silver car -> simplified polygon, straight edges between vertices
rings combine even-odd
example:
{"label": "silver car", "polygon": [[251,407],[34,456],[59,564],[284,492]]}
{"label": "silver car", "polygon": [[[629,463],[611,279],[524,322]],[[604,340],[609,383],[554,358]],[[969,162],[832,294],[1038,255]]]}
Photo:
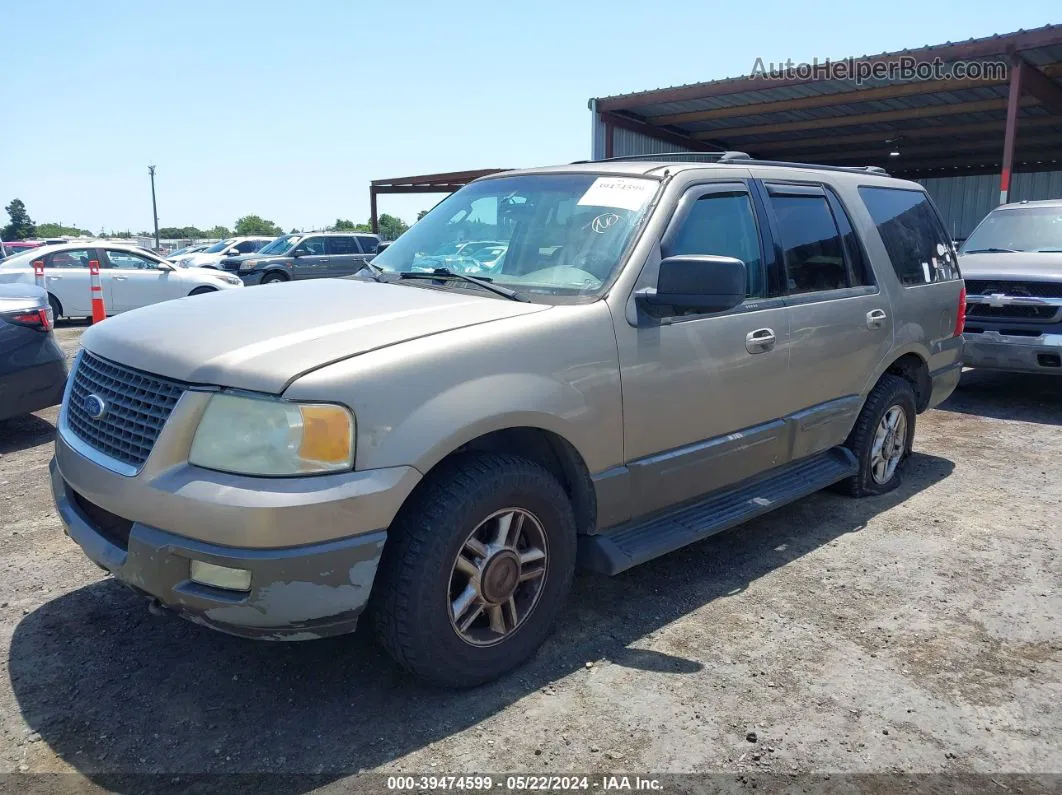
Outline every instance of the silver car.
{"label": "silver car", "polygon": [[[755,161],[734,152],[713,163],[607,162],[509,172],[481,179],[452,194],[354,277],[295,282],[282,289],[241,290],[134,312],[88,329],[63,402],[51,475],[55,499],[68,532],[89,557],[157,605],[216,629],[256,638],[307,639],[351,631],[367,610],[384,645],[403,666],[430,681],[463,686],[488,681],[521,663],[542,643],[560,610],[577,564],[613,575],[831,485],[858,496],[895,489],[910,451],[917,415],[950,395],[961,371],[961,281],[952,244],[923,188],[872,169],[802,168]],[[506,254],[488,279],[443,268],[415,270],[417,258],[471,238],[500,242]]]}

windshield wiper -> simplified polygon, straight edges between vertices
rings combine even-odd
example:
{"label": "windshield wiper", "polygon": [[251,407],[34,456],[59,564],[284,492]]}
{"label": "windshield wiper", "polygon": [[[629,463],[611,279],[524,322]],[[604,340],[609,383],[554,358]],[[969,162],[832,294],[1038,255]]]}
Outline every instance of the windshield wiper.
{"label": "windshield wiper", "polygon": [[962,253],[966,254],[987,253],[1018,253],[1018,250],[1006,248],[992,247],[985,248],[967,250]]}
{"label": "windshield wiper", "polygon": [[382,282],[381,275],[385,272],[383,268],[374,264],[368,260],[363,260],[358,269],[351,275],[355,275],[364,270],[369,270],[371,273],[371,278],[375,281]]}
{"label": "windshield wiper", "polygon": [[454,280],[459,280],[474,284],[511,300],[522,302],[530,302],[527,298],[514,290],[491,283],[491,279],[485,277],[481,278],[455,272],[445,268],[437,268],[430,272],[400,272],[399,279]]}

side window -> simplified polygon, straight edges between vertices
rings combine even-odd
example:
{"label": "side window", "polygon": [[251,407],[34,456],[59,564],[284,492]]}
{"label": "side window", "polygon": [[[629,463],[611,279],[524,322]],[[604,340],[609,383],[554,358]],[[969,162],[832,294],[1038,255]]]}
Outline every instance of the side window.
{"label": "side window", "polygon": [[93,249],[76,249],[57,252],[48,255],[45,259],[45,269],[66,268],[79,268],[88,269],[90,260],[95,259],[97,255]]}
{"label": "side window", "polygon": [[295,251],[300,254],[305,255],[324,255],[326,249],[325,238],[318,237],[316,238],[308,238],[302,241],[297,247]]}
{"label": "side window", "polygon": [[893,188],[860,186],[859,193],[875,223],[893,267],[902,284],[910,286],[960,278],[951,244],[928,198],[922,191]]}
{"label": "side window", "polygon": [[826,195],[841,234],[846,258],[849,265],[849,275],[850,283],[854,286],[871,286],[876,284],[873,272],[861,243],[854,231],[846,211],[839,199],[830,189],[826,189]]}
{"label": "side window", "polygon": [[759,238],[755,215],[749,194],[742,191],[709,193],[694,202],[688,214],[669,241],[666,255],[711,255],[735,257],[745,262],[748,276],[747,297],[763,297],[765,293]]}
{"label": "side window", "polygon": [[841,235],[825,195],[820,192],[797,193],[789,194],[783,192],[770,194],[770,201],[778,222],[778,230],[784,251],[788,282],[788,293],[795,294],[841,289],[850,286]]}
{"label": "side window", "polygon": [[105,252],[109,263],[109,267],[124,270],[150,270],[157,269],[158,266],[156,262],[140,255],[128,251],[108,250]]}
{"label": "side window", "polygon": [[326,238],[327,247],[326,248],[328,254],[333,255],[347,255],[360,253],[354,238],[347,236],[336,236]]}
{"label": "side window", "polygon": [[369,236],[360,236],[357,238],[361,246],[363,253],[370,254],[377,253],[377,249],[380,241],[377,238]]}
{"label": "side window", "polygon": [[239,254],[245,254],[254,253],[261,249],[267,241],[251,240],[246,241],[242,241],[236,245],[236,249]]}

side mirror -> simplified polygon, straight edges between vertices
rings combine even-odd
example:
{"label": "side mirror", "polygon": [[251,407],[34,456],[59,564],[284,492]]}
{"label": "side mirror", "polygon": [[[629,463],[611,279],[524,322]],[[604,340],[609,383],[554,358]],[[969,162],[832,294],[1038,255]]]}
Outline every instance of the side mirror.
{"label": "side mirror", "polygon": [[657,288],[644,288],[636,294],[636,300],[649,307],[672,307],[677,310],[693,310],[706,313],[715,313],[729,310],[742,303],[746,296],[746,267],[744,262],[732,257],[708,255],[678,255],[663,259],[660,263]]}
{"label": "side mirror", "polygon": [[158,263],[158,269],[164,271],[174,271],[175,267],[172,263],[164,261]]}
{"label": "side mirror", "polygon": [[292,258],[299,258],[307,253],[305,249],[299,248],[294,249],[291,253]]}

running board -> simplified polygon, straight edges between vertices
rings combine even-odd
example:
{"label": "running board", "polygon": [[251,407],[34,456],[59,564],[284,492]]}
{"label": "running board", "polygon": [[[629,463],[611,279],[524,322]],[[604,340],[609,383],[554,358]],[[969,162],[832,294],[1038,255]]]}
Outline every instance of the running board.
{"label": "running board", "polygon": [[579,565],[609,575],[617,574],[647,561],[736,526],[776,508],[809,495],[857,473],[859,463],[849,450],[839,447],[780,468],[750,483],[711,495],[700,501],[660,516],[621,525],[603,534],[579,537]]}

